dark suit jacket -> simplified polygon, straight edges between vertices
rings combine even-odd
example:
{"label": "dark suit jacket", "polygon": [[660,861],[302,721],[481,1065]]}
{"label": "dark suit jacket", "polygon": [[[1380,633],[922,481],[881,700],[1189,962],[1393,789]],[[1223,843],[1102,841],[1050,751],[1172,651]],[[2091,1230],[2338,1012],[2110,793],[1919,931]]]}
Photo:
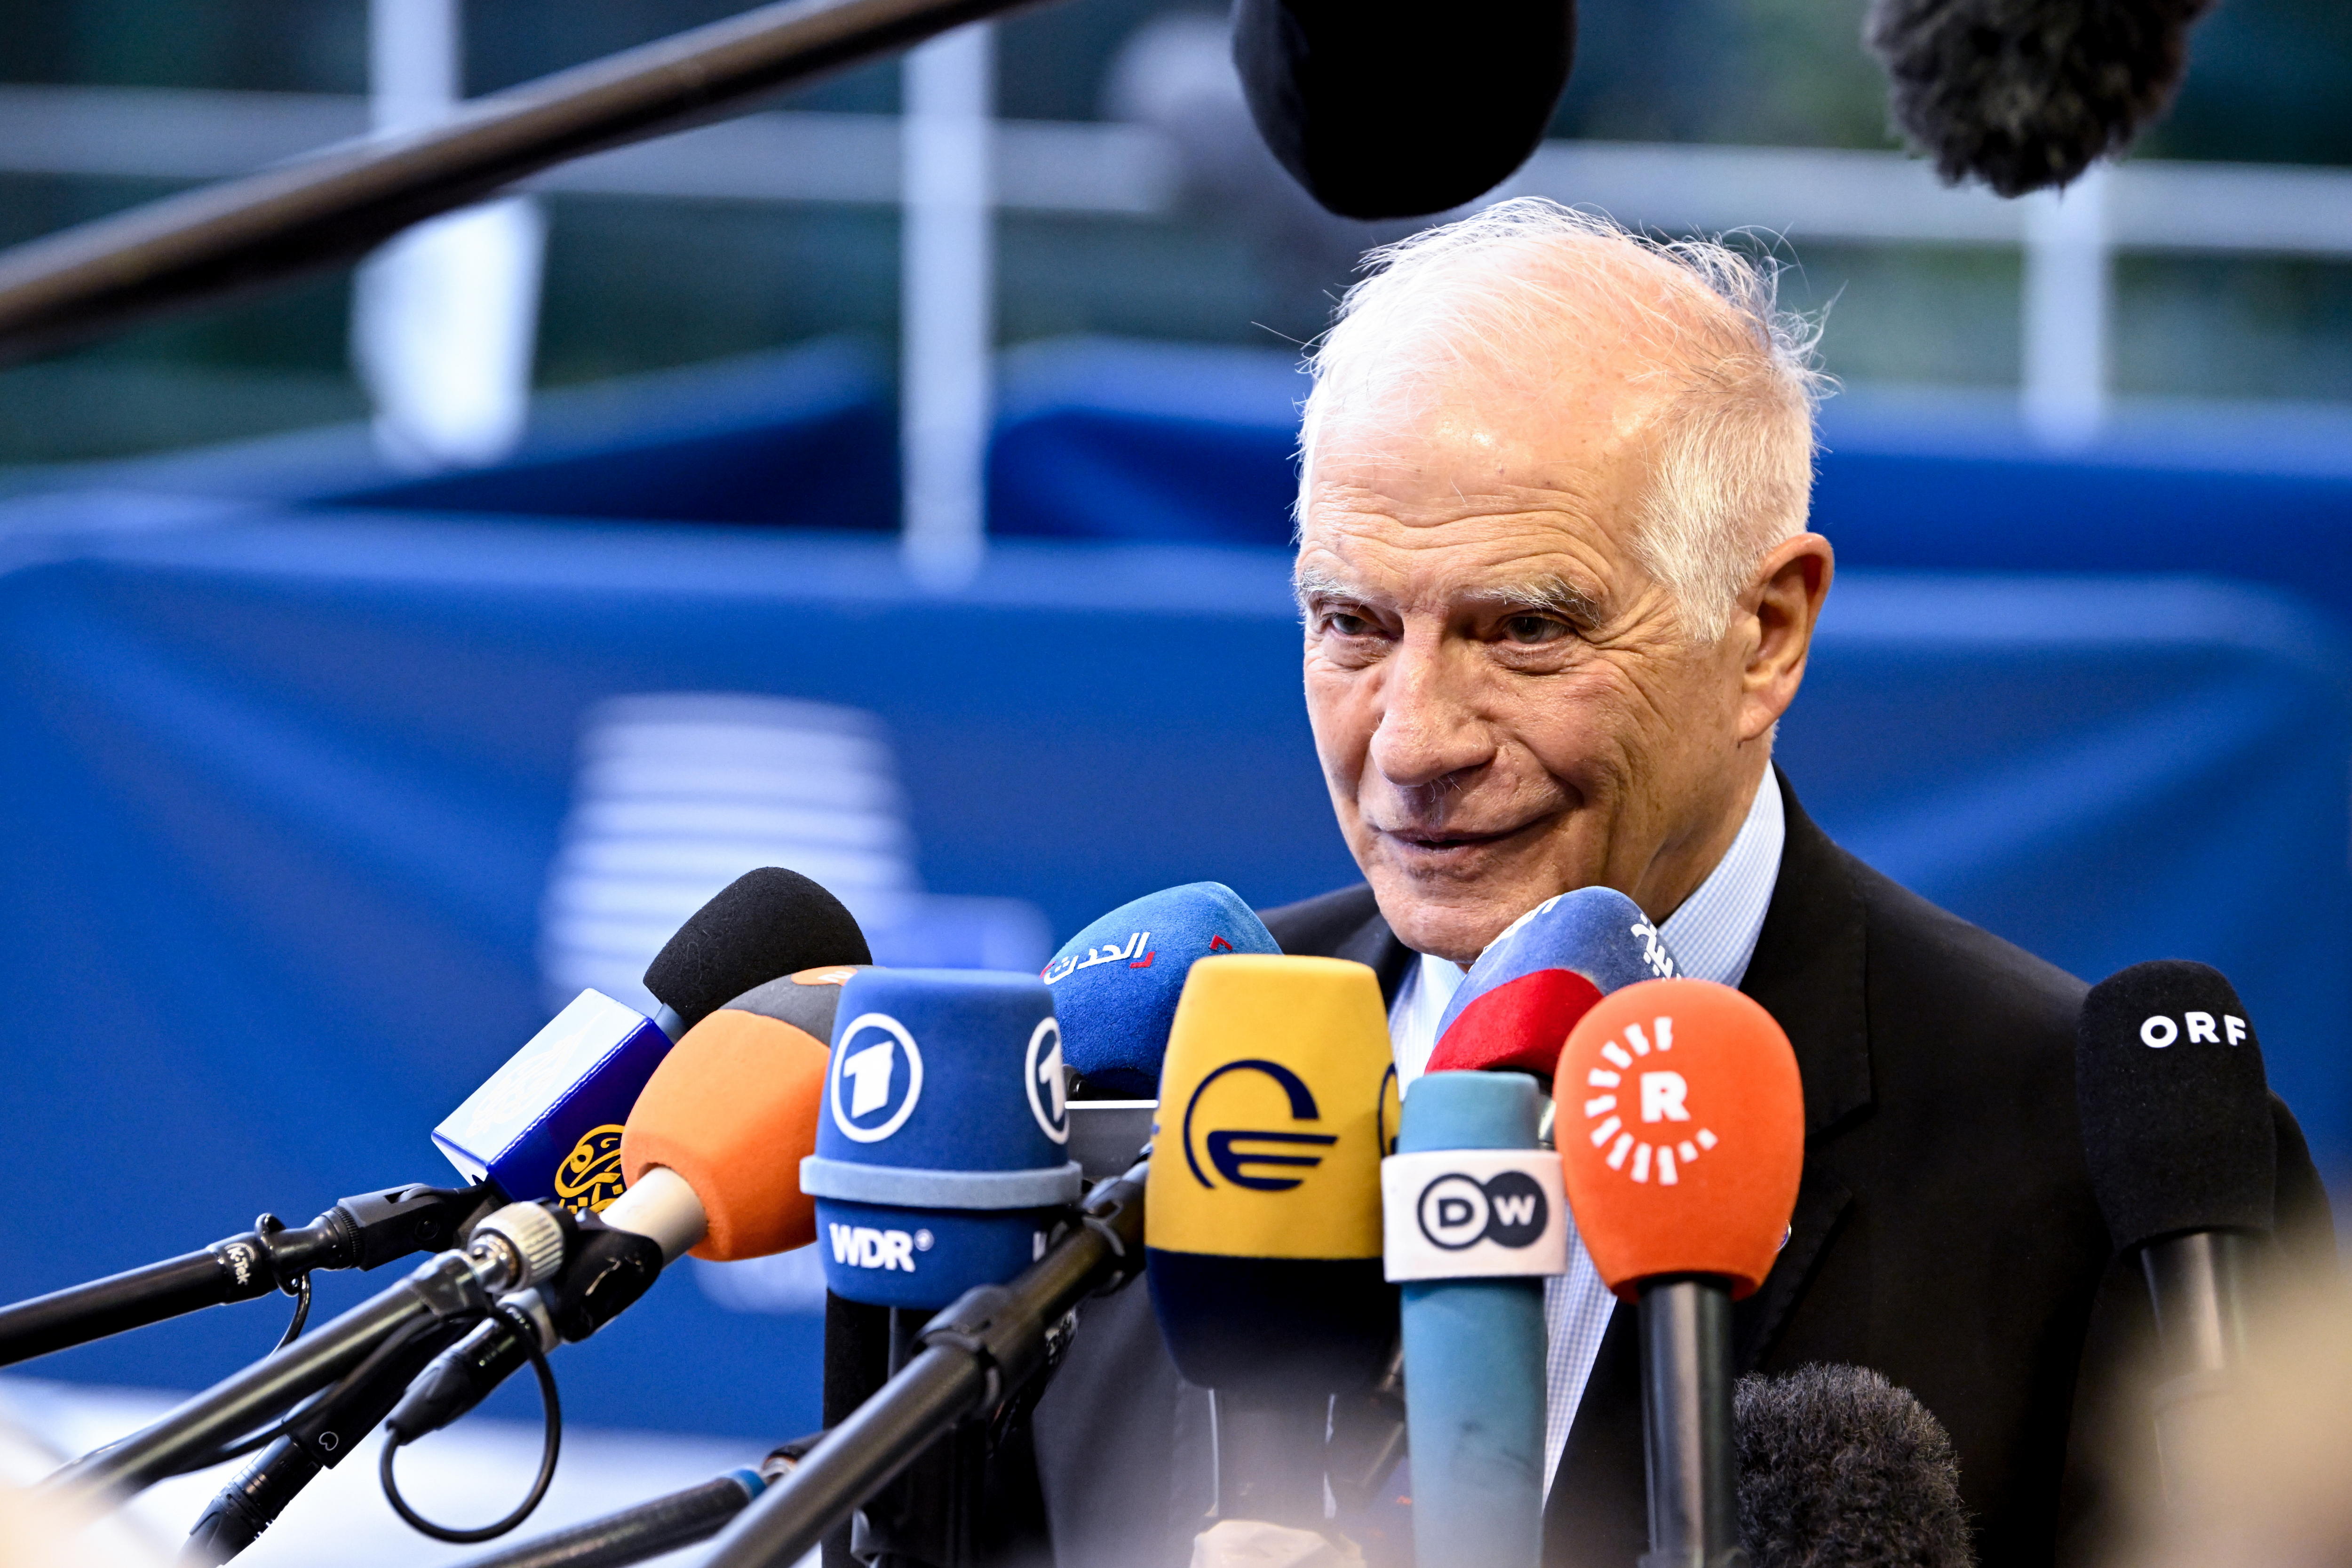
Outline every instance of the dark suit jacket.
{"label": "dark suit jacket", "polygon": [[[2074,1034],[2084,983],[1920,900],[1840,849],[1807,817],[1783,783],[1788,836],[1774,895],[1742,989],[1770,1010],[1792,1040],[1804,1082],[1808,1146],[1791,1234],[1762,1289],[1734,1310],[1740,1372],[1822,1362],[1868,1364],[1915,1393],[1952,1435],[1985,1568],[2082,1560],[2104,1512],[2102,1466],[2148,1467],[2138,1359],[2153,1328],[2137,1268],[2116,1260],[2084,1169],[2074,1086]],[[1057,1568],[1117,1568],[1183,1560],[1209,1489],[1204,1397],[1179,1384],[1139,1289],[1087,1306],[1069,1359],[1039,1406],[1034,1428],[1037,1469]],[[1617,1310],[1577,1414],[1547,1510],[1547,1563],[1627,1568],[1647,1547],[1634,1312]],[[1412,959],[1360,887],[1271,912],[1266,922],[1287,952],[1356,959],[1374,967],[1391,999]],[[2328,1204],[2298,1128],[2277,1103],[2281,1251],[2333,1260]]]}

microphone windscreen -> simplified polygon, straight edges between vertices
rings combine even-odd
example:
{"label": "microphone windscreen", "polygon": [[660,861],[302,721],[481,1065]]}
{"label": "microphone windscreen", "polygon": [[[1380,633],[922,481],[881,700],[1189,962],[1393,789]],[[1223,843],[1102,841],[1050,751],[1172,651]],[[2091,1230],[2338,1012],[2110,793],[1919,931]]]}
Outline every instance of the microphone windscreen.
{"label": "microphone windscreen", "polygon": [[1232,952],[1275,954],[1281,949],[1255,914],[1231,889],[1216,882],[1201,882],[1167,889],[1131,901],[1101,917],[1072,938],[1041,973],[1053,992],[1055,1011],[1064,1031],[1064,1059],[1079,1076],[1090,1098],[1150,1099],[1156,1091],[1167,1040],[1187,973],[1199,958]]}
{"label": "microphone windscreen", "polygon": [[801,1187],[815,1199],[828,1289],[842,1299],[879,1306],[937,1309],[977,1285],[1003,1283],[1043,1254],[1047,1233],[1081,1189],[1080,1169],[1068,1156],[1060,1036],[1048,988],[1034,974],[971,971],[865,969],[843,983],[814,1154],[797,1164]]}
{"label": "microphone windscreen", "polygon": [[1974,1568],[1973,1541],[1959,1489],[1957,1454],[1945,1429],[1916,1398],[1872,1370],[1843,1364],[1811,1364],[1780,1375],[1750,1374],[1734,1385],[1734,1430],[1739,1475],[1738,1500],[1740,1536],[1754,1568]]}
{"label": "microphone windscreen", "polygon": [[1664,1275],[1712,1275],[1728,1279],[1735,1300],[1753,1293],[1766,1275],[1787,1232],[1801,1173],[1804,1125],[1801,1085],[1793,1050],[1779,1025],[1760,1005],[1730,987],[1688,977],[1631,985],[1601,1000],[1571,1030],[1555,1079],[1555,1137],[1576,1226],[1601,1278],[1622,1300],[1637,1300],[1639,1281]]}
{"label": "microphone windscreen", "polygon": [[2077,1095],[2089,1176],[2118,1251],[2182,1232],[2215,1229],[2269,1231],[2274,1218],[2275,1134],[2260,1047],[2245,1009],[2227,978],[2205,964],[2178,960],[2144,963],[2123,970],[2090,988],[2080,1017],[2076,1056]]}
{"label": "microphone windscreen", "polygon": [[870,964],[871,953],[857,922],[837,899],[815,881],[786,868],[766,867],[745,873],[711,898],[675,932],[647,967],[643,980],[647,989],[692,1027],[730,1000],[777,976],[822,966]]}
{"label": "microphone windscreen", "polygon": [[1391,1151],[1398,1121],[1396,1082],[1378,979],[1366,965],[1327,958],[1243,954],[1197,963],[1188,975],[1169,1037],[1146,1197],[1147,1272],[1153,1305],[1178,1370],[1197,1386],[1308,1395],[1366,1386],[1379,1376],[1395,1337],[1395,1291],[1382,1280],[1380,1160]]}
{"label": "microphone windscreen", "polygon": [[685,1034],[654,1072],[630,1112],[621,1140],[621,1163],[626,1180],[634,1184],[649,1166],[666,1166],[685,1179],[703,1205],[708,1229],[692,1254],[717,1261],[759,1257],[805,1245],[815,1239],[814,1210],[799,1185],[799,1163],[814,1147],[828,1055],[824,1040],[786,1021],[730,1007],[712,1012]]}
{"label": "microphone windscreen", "polygon": [[1516,920],[1481,953],[1440,1019],[1437,1043],[1427,1064],[1428,1071],[1512,1069],[1550,1079],[1562,1045],[1579,1018],[1604,995],[1641,981],[1673,977],[1678,971],[1656,928],[1632,900],[1616,890],[1594,886],[1554,897]]}
{"label": "microphone windscreen", "polygon": [[622,1192],[621,1126],[644,1086],[672,1047],[668,1037],[641,1014],[593,990],[584,990],[434,1129],[433,1142],[468,1181],[488,1180],[512,1202],[552,1200],[574,1209],[601,1210]]}
{"label": "microphone windscreen", "polygon": [[1890,74],[1892,116],[1916,147],[1932,156],[1944,181],[1979,178],[2004,197],[2069,183],[2100,156],[2119,155],[2168,105],[2185,70],[2189,26],[2210,7],[2210,0],[2135,0],[2126,5],[2087,0],[1874,0],[1865,23],[1864,38]]}

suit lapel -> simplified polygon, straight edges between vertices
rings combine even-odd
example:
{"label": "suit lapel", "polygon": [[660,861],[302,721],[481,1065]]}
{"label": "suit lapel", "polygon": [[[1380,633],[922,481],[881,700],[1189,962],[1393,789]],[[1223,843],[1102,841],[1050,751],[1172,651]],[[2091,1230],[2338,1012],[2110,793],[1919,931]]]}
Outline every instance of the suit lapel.
{"label": "suit lapel", "polygon": [[[1842,853],[1811,820],[1776,769],[1783,796],[1786,838],[1772,900],[1741,989],[1772,1014],[1790,1040],[1802,1079],[1809,1152],[1870,1105],[1873,1095],[1866,1010],[1866,911]],[[1734,1349],[1739,1372],[1753,1370],[1769,1351],[1813,1272],[1852,1197],[1850,1190],[1808,1157],[1787,1240],[1761,1288],[1734,1310]]]}
{"label": "suit lapel", "polygon": [[1329,956],[1365,963],[1377,973],[1381,989],[1384,1005],[1391,1006],[1416,955],[1395,937],[1384,917],[1375,911],[1367,921],[1331,951]]}

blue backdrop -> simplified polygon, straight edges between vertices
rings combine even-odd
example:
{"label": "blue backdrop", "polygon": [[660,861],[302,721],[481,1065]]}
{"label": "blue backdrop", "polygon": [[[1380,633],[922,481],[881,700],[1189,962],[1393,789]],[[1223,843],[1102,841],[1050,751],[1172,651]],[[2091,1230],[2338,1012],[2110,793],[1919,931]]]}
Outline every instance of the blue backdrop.
{"label": "blue backdrop", "polygon": [[[13,1299],[209,1241],[268,1206],[299,1222],[344,1192],[442,1174],[426,1131],[545,1017],[535,956],[538,910],[571,793],[581,715],[616,693],[714,689],[814,699],[879,713],[897,742],[922,879],[932,891],[1030,900],[1063,936],[1123,899],[1181,880],[1219,878],[1265,905],[1349,882],[1297,697],[1297,642],[1280,550],[1011,541],[966,593],[929,597],[903,580],[889,541],[803,531],[269,510],[93,495],[0,508],[0,722],[9,763],[0,773],[0,953],[10,975],[5,1132],[13,1172],[0,1298]],[[2089,977],[2149,955],[2193,955],[2226,968],[2253,1007],[2273,1068],[2333,1171],[2352,1167],[2352,1096],[2342,1043],[2352,930],[2345,787],[2352,754],[2351,663],[2332,623],[2273,591],[2192,579],[2062,579],[1854,572],[1843,576],[1780,755],[1808,805],[1846,844],[1923,892]],[[580,1419],[782,1437],[814,1425],[814,1321],[723,1310],[685,1273],[561,1363],[567,1408]],[[37,1363],[59,1375],[193,1386],[260,1352],[277,1331],[273,1307],[224,1310]],[[331,1280],[327,1309],[389,1279]]]}

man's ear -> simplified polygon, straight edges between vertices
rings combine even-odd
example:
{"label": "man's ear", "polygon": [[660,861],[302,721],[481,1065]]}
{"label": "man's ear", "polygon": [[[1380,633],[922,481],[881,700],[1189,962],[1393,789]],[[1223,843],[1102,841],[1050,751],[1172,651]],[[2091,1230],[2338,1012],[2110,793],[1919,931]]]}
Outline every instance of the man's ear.
{"label": "man's ear", "polygon": [[1742,673],[1741,741],[1750,741],[1767,732],[1792,702],[1801,683],[1816,624],[1835,571],[1831,543],[1819,534],[1808,532],[1790,537],[1774,547],[1760,562],[1741,605],[1752,621],[1753,636]]}

